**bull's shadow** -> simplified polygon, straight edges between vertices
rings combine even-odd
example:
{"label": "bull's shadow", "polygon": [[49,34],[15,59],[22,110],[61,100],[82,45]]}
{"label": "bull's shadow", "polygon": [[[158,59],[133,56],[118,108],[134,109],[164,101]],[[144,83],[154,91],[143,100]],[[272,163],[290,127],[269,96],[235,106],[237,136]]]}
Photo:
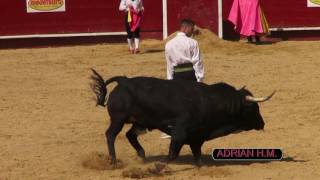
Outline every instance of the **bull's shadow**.
{"label": "bull's shadow", "polygon": [[[213,160],[211,155],[202,155],[201,159],[202,161],[202,165],[205,166],[220,166],[239,165],[250,165],[256,163],[262,164],[266,164],[271,163],[276,161],[215,161]],[[187,164],[191,165],[195,165],[195,163],[194,159],[192,155],[181,155],[174,161],[170,162],[170,164],[182,164],[186,165]],[[158,155],[156,156],[152,156],[146,157],[145,163],[163,162],[166,162],[167,155]],[[291,157],[285,157],[279,162],[286,163],[290,162],[295,163],[302,163],[310,161],[308,160],[296,160],[295,158]]]}
{"label": "bull's shadow", "polygon": [[164,52],[164,49],[152,48],[154,49],[146,49],[141,53],[157,53]]}

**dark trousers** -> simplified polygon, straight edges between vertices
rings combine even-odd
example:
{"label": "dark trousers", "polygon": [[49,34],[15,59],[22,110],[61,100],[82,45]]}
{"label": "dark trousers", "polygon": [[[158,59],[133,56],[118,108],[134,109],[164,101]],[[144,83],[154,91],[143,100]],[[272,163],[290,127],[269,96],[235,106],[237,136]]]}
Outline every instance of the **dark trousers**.
{"label": "dark trousers", "polygon": [[127,38],[129,39],[136,38],[140,38],[140,27],[138,27],[133,33],[131,30],[130,26],[128,22],[128,17],[129,16],[125,15],[125,26],[127,34]]}
{"label": "dark trousers", "polygon": [[195,71],[193,69],[192,71],[178,72],[174,72],[173,77],[173,79],[187,80],[194,81],[196,82],[197,80],[195,75]]}

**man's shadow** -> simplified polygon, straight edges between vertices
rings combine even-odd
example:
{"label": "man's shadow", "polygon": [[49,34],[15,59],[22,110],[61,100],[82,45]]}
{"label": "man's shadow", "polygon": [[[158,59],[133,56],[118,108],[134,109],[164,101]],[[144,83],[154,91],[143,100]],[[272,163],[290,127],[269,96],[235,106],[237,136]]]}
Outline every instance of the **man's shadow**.
{"label": "man's shadow", "polygon": [[[201,159],[203,167],[204,166],[221,166],[240,165],[250,165],[254,163],[264,164],[273,163],[271,162],[291,163],[302,163],[310,161],[308,160],[298,160],[290,156],[282,158],[282,160],[278,161],[255,161],[257,160],[249,161],[217,161],[213,160],[211,155],[202,155]],[[170,164],[196,165],[194,159],[192,155],[181,155],[175,160],[169,163]],[[159,155],[155,156],[152,156],[146,157],[145,163],[163,162],[163,163],[167,162],[166,160],[167,156],[165,155]]]}

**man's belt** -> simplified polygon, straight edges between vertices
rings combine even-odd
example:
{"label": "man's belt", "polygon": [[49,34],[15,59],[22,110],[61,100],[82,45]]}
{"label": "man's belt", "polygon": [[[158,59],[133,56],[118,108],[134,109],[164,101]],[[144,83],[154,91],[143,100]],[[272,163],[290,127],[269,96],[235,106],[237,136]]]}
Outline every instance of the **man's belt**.
{"label": "man's belt", "polygon": [[186,63],[184,64],[180,64],[174,67],[174,71],[175,73],[184,72],[191,71],[195,70],[193,68],[193,64],[191,63]]}

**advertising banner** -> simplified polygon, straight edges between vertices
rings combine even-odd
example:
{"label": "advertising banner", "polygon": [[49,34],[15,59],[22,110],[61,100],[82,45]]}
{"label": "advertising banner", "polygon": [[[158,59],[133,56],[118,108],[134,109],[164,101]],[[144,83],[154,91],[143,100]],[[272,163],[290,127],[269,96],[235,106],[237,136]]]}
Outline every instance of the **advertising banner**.
{"label": "advertising banner", "polygon": [[65,0],[26,0],[27,12],[28,13],[46,12],[65,12]]}

